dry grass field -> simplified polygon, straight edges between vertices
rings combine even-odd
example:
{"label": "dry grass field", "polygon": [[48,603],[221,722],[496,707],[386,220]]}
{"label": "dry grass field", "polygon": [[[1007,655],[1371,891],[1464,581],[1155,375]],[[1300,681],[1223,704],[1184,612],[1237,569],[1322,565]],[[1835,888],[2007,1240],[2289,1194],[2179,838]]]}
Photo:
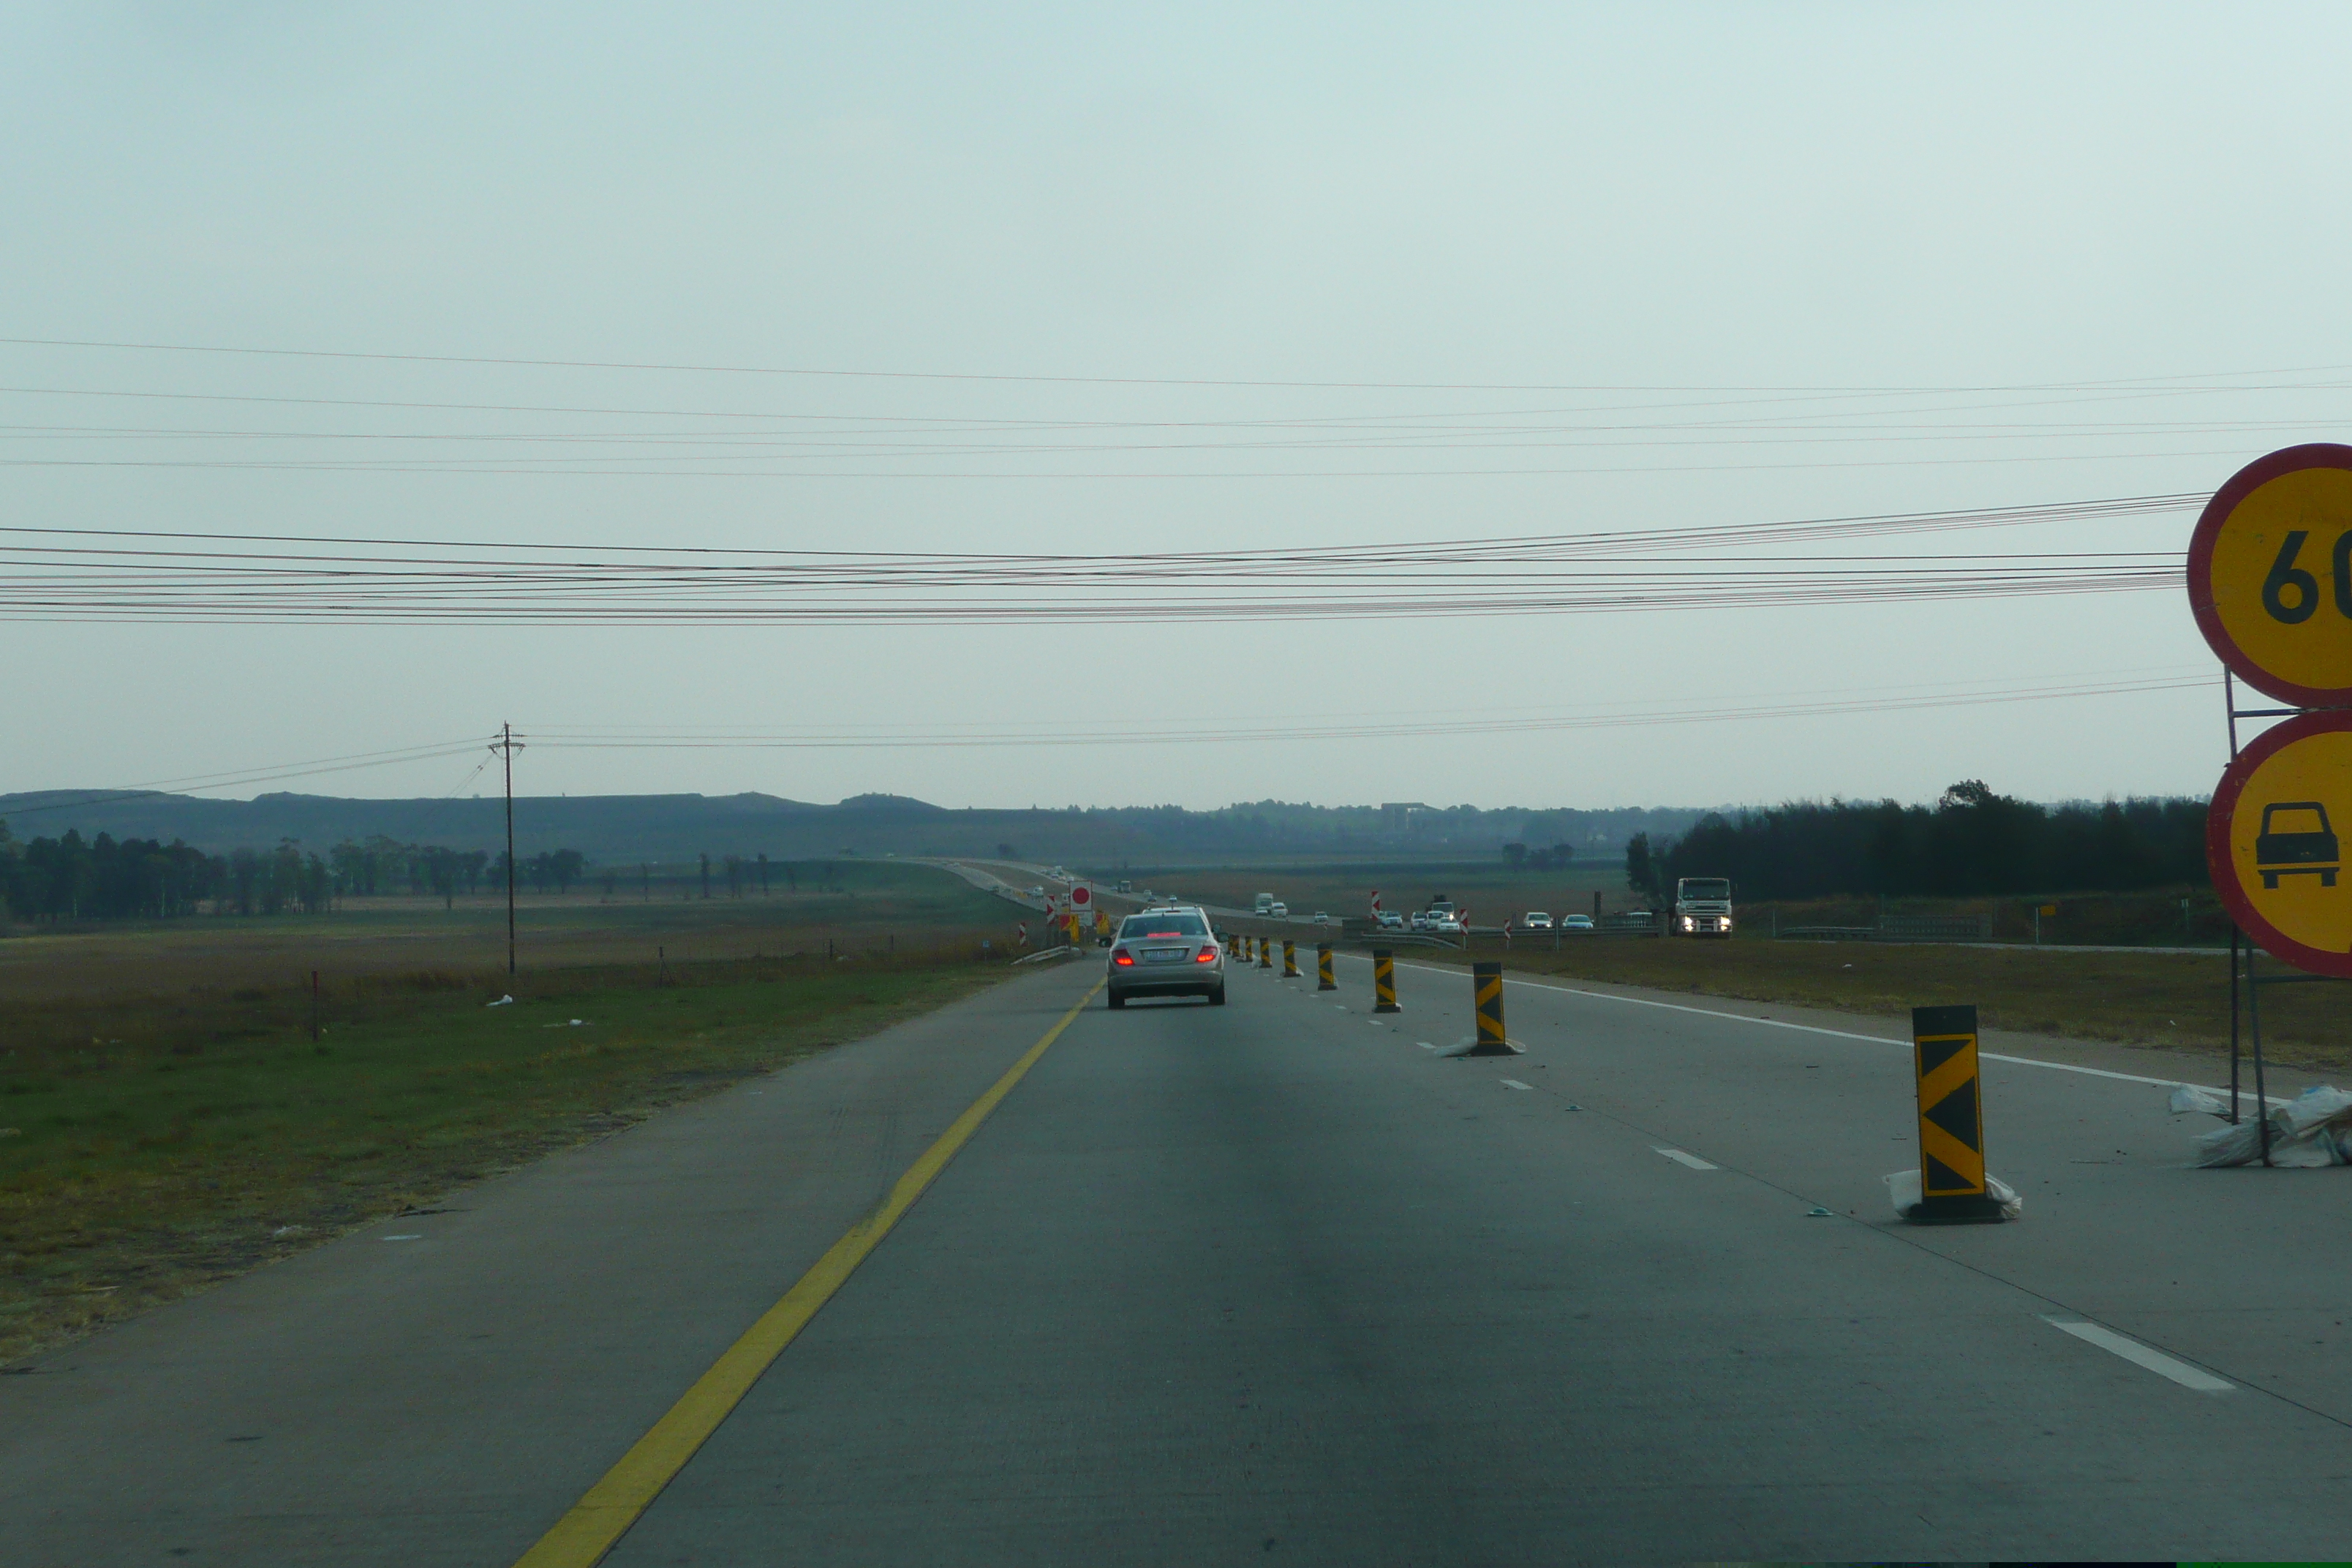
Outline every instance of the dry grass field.
{"label": "dry grass field", "polygon": [[[593,894],[534,900],[523,910],[521,973],[506,974],[503,904],[383,903],[312,920],[194,919],[154,927],[19,936],[0,942],[0,1360],[85,1331],[544,1153],[616,1128],[657,1108],[869,1032],[1003,977],[1007,907],[933,869],[877,865],[842,869],[840,889],[757,900],[600,904]],[[322,974],[315,1042],[310,973]]]}

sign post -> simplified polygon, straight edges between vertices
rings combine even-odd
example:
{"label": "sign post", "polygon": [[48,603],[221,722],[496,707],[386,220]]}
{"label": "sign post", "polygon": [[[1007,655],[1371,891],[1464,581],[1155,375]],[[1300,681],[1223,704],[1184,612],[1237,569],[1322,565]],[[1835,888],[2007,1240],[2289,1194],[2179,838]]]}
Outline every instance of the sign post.
{"label": "sign post", "polygon": [[[2311,443],[2272,453],[2233,474],[2206,506],[2192,534],[2187,571],[2190,611],[2223,666],[2231,762],[2215,791],[2207,823],[2207,860],[2216,890],[2231,914],[2231,1121],[2239,1120],[2239,988],[2244,983],[2263,1164],[2271,1163],[2258,999],[2264,985],[2352,979],[2352,885],[2343,882],[2339,825],[2352,820],[2352,446]],[[2233,683],[2240,680],[2289,707],[2240,709]],[[2241,750],[2237,725],[2244,718],[2284,719]],[[2265,952],[2304,973],[2289,975],[2259,973],[2258,956]]]}

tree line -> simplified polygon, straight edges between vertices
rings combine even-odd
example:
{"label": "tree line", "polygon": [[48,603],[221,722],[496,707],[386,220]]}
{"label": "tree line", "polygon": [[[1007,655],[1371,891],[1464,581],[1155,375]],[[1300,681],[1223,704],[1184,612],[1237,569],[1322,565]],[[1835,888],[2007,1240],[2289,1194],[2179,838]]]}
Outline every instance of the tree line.
{"label": "tree line", "polygon": [[[376,838],[344,841],[321,855],[288,839],[268,851],[247,848],[212,855],[179,841],[113,837],[102,832],[88,841],[72,829],[58,837],[17,840],[0,820],[0,913],[26,921],[180,917],[203,912],[245,915],[324,914],[343,898],[402,894],[439,896],[451,906],[457,894],[505,886],[506,856]],[[568,891],[588,868],[584,856],[566,847],[519,860],[517,881],[539,890]]]}
{"label": "tree line", "polygon": [[115,839],[103,832],[89,841],[71,830],[58,837],[16,841],[0,822],[0,910],[17,920],[38,921],[176,917],[194,913],[206,907],[226,914],[323,913],[333,894],[333,876],[320,858],[287,842],[269,853],[243,848],[224,856],[209,855],[178,841],[167,846],[152,839]]}
{"label": "tree line", "polygon": [[1954,896],[2129,890],[2204,880],[2206,802],[2182,798],[2142,798],[2049,806],[1999,795],[1979,780],[1950,785],[1933,806],[1883,802],[1798,802],[1727,816],[1711,812],[1679,837],[1654,841],[1644,833],[1628,841],[1625,858],[1628,887],[1664,900],[1682,877],[1728,877],[1742,899],[1793,900],[1832,895]]}

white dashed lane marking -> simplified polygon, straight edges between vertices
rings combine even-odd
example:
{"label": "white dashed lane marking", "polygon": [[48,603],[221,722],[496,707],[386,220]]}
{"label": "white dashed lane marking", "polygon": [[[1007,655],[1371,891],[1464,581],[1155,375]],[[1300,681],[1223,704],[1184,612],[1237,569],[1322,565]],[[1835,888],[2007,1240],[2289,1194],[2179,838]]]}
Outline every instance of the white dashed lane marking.
{"label": "white dashed lane marking", "polygon": [[1533,1086],[1515,1079],[1504,1079],[1500,1081],[1503,1087],[1516,1090],[1531,1091]]}
{"label": "white dashed lane marking", "polygon": [[2196,1392],[2214,1394],[2231,1392],[2235,1385],[2210,1373],[2098,1325],[2082,1321],[2045,1315],[2043,1320],[2066,1333],[2102,1349]]}
{"label": "white dashed lane marking", "polygon": [[1711,1171],[1718,1169],[1718,1167],[1685,1152],[1672,1148],[1657,1147],[1654,1152],[1671,1160],[1694,1170]]}

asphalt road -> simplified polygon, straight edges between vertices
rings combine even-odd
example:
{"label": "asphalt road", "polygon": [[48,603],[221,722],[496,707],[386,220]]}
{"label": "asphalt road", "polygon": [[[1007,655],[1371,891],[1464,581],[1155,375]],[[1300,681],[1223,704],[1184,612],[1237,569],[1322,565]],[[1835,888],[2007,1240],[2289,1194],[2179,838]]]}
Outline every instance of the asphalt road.
{"label": "asphalt road", "polygon": [[[1401,1018],[1371,1018],[1367,966],[1348,960],[1335,995],[1256,970],[1234,974],[1231,1005],[1091,1003],[662,1492],[607,1560],[614,1564],[1303,1561],[1323,1563],[2346,1556],[2352,1522],[2352,1372],[2339,1243],[2350,1173],[2185,1170],[2189,1133],[2158,1088],[2104,1074],[2180,1075],[2173,1058],[1989,1037],[1986,1047],[2062,1063],[1986,1065],[1990,1163],[2027,1197],[2021,1223],[1927,1230],[1895,1224],[1880,1177],[1914,1163],[1908,1052],[1885,1021],[1514,984],[1507,996],[1517,1058],[1445,1059],[1473,1020],[1466,975],[1404,966]],[[37,1363],[0,1384],[0,1563],[513,1563],[1099,975],[1091,956],[465,1194],[449,1212],[377,1226]]]}

